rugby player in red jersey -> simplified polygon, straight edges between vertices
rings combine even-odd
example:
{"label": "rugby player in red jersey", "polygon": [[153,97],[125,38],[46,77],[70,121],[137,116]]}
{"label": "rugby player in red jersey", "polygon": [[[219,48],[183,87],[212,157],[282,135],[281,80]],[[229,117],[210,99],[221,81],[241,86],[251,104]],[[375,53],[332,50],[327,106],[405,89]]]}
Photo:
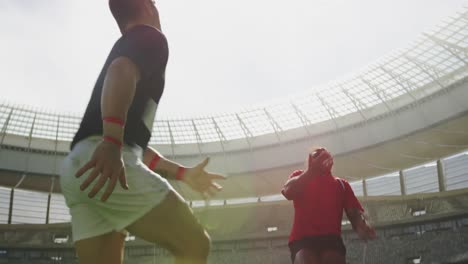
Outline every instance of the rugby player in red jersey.
{"label": "rugby player in red jersey", "polygon": [[375,231],[366,221],[364,217],[364,210],[355,195],[349,183],[345,180],[332,175],[333,157],[325,148],[319,148],[309,155],[306,170],[296,170],[289,177],[283,188],[282,193],[288,200],[292,200],[295,208],[294,222],[289,239],[289,246],[293,264],[346,264],[346,249],[341,237],[341,223],[344,209],[350,222],[360,238],[367,241],[376,237]]}

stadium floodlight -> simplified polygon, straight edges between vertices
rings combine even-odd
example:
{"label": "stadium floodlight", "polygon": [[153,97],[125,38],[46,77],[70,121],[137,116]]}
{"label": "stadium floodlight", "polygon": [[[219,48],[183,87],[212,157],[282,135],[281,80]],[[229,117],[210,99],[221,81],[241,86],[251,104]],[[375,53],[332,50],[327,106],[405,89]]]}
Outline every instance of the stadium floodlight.
{"label": "stadium floodlight", "polygon": [[128,234],[126,238],[125,239],[126,242],[133,241],[135,241],[135,236],[133,236],[129,234]]}
{"label": "stadium floodlight", "polygon": [[422,260],[421,256],[416,256],[418,257],[411,257],[407,259],[407,263],[410,264],[420,264],[421,262],[421,258]]}
{"label": "stadium floodlight", "polygon": [[69,236],[67,235],[54,235],[53,242],[56,244],[64,244],[68,242],[69,238]]}
{"label": "stadium floodlight", "polygon": [[414,209],[412,208],[411,210],[412,216],[416,217],[426,215],[426,210],[425,208],[419,209]]}
{"label": "stadium floodlight", "polygon": [[267,232],[276,232],[278,229],[279,228],[275,226],[273,227],[267,227]]}

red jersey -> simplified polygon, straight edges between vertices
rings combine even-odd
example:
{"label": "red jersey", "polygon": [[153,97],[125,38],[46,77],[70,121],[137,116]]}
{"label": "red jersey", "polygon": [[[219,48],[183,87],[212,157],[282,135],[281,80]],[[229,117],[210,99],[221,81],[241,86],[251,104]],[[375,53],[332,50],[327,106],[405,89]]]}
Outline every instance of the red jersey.
{"label": "red jersey", "polygon": [[[309,181],[302,194],[293,201],[295,211],[293,227],[289,238],[289,242],[297,240],[307,236],[326,235],[341,235],[341,223],[343,215],[343,209],[357,208],[364,211],[360,203],[356,197],[350,185],[346,180],[331,176],[318,176]],[[292,178],[302,174],[303,170],[296,170],[288,178]]]}

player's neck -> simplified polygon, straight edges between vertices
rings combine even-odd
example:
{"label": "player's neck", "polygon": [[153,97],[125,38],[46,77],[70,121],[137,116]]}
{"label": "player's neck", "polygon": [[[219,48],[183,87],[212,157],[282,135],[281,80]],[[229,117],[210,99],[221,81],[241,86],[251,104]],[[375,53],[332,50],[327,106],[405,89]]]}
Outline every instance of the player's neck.
{"label": "player's neck", "polygon": [[124,34],[133,28],[140,25],[145,25],[156,28],[156,29],[161,30],[160,27],[160,25],[154,25],[157,23],[152,23],[148,21],[144,21],[142,20],[140,21],[136,21],[128,23],[121,31],[122,35]]}

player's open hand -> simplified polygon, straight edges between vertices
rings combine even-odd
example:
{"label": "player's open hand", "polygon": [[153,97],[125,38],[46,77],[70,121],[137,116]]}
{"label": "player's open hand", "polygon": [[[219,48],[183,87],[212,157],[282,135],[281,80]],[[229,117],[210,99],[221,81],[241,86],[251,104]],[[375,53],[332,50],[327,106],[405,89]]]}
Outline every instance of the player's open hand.
{"label": "player's open hand", "polygon": [[208,172],[205,169],[205,168],[209,161],[209,158],[207,158],[197,165],[191,168],[187,168],[184,175],[183,181],[191,187],[195,191],[200,192],[206,199],[208,195],[209,196],[214,196],[218,191],[222,190],[222,186],[213,181],[216,180],[224,180],[225,176]]}
{"label": "player's open hand", "polygon": [[86,163],[83,167],[79,169],[75,176],[80,177],[86,172],[92,169],[91,173],[87,177],[80,186],[80,190],[83,191],[87,189],[92,182],[99,178],[91,190],[88,194],[88,198],[92,198],[107,184],[105,191],[101,197],[101,201],[106,201],[112,193],[118,180],[124,189],[128,189],[125,174],[125,169],[120,148],[116,145],[110,142],[102,141],[96,148],[90,161]]}

